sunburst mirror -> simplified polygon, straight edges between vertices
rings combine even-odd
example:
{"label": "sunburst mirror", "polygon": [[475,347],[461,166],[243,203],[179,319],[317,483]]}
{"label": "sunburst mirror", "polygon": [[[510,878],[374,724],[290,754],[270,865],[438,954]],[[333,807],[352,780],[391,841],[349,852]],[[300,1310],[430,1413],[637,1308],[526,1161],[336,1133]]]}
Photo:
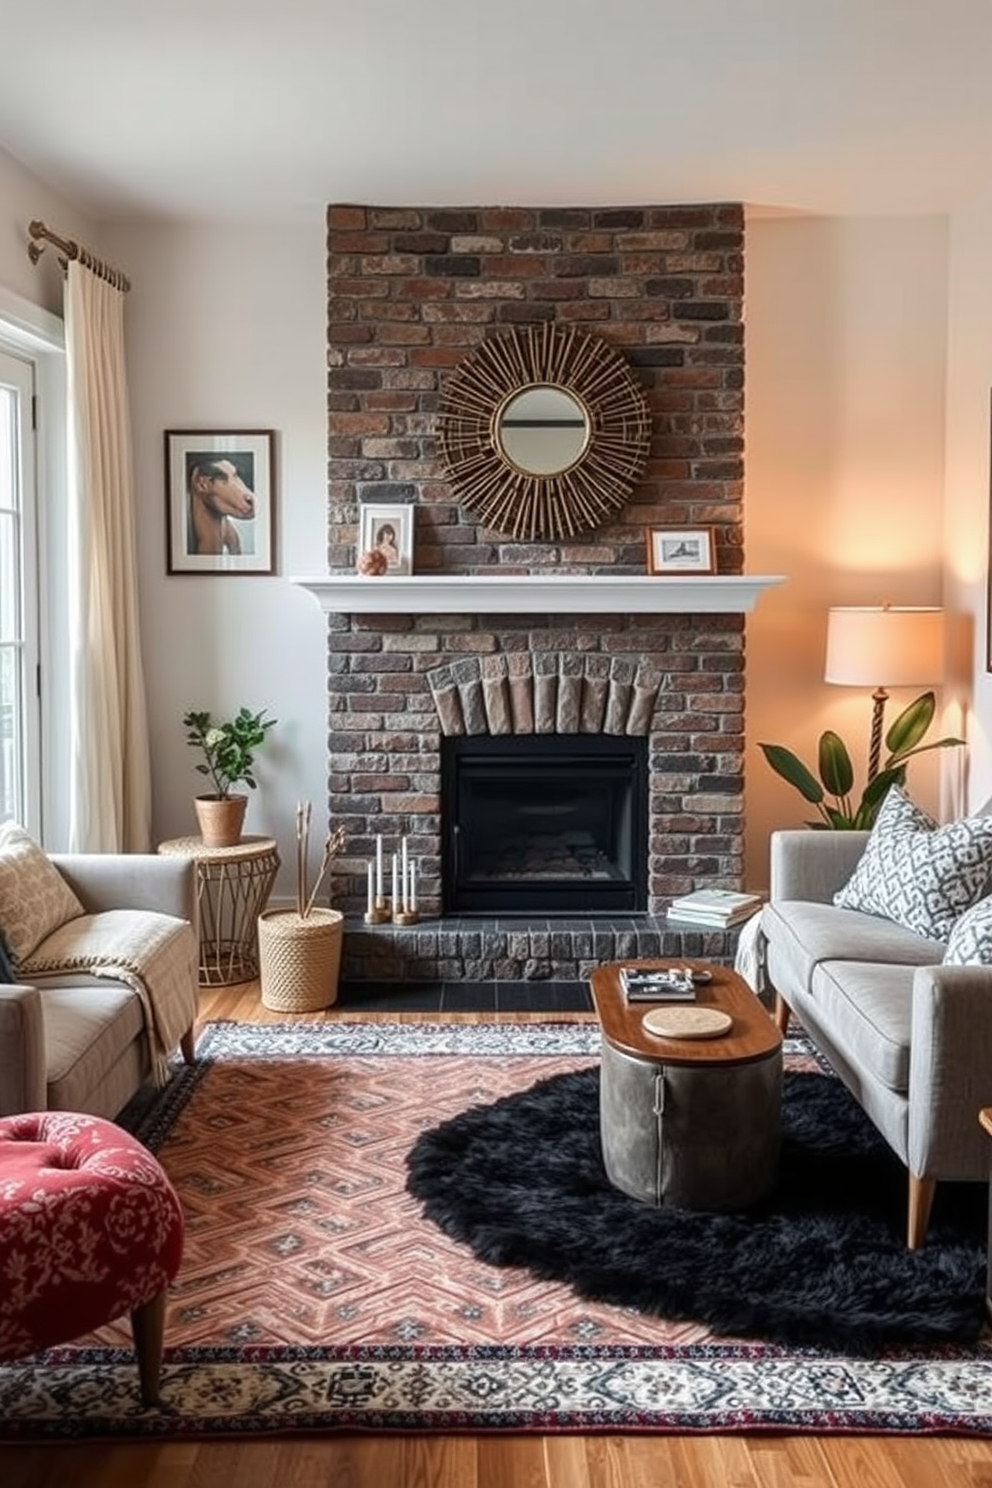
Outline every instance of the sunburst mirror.
{"label": "sunburst mirror", "polygon": [[621,354],[603,340],[576,329],[544,324],[516,329],[488,338],[449,375],[441,394],[436,427],[443,471],[461,502],[493,531],[524,540],[563,538],[601,526],[625,504],[644,467],[650,445],[650,418],[646,395]]}

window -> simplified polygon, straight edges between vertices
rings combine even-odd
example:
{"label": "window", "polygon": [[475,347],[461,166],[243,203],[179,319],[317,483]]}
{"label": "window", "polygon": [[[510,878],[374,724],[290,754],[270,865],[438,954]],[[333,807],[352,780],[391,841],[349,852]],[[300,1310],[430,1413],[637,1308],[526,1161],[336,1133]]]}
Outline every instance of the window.
{"label": "window", "polygon": [[37,833],[40,826],[38,659],[38,582],[36,536],[36,496],[33,419],[34,369],[32,362],[0,350],[0,820],[16,819]]}

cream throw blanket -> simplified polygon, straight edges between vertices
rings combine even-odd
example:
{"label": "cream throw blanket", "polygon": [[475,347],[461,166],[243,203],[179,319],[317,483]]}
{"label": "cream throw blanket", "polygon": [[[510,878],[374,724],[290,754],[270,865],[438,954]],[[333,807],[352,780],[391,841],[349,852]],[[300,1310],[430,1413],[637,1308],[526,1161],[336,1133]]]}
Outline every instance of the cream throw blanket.
{"label": "cream throw blanket", "polygon": [[136,910],[113,910],[71,919],[42,941],[30,958],[18,965],[18,975],[24,980],[61,973],[85,973],[130,985],[141,1001],[150,1045],[153,1082],[159,1087],[168,1082],[168,1057],[194,1022],[197,1011],[197,977],[198,949],[193,929],[187,921],[166,914]]}

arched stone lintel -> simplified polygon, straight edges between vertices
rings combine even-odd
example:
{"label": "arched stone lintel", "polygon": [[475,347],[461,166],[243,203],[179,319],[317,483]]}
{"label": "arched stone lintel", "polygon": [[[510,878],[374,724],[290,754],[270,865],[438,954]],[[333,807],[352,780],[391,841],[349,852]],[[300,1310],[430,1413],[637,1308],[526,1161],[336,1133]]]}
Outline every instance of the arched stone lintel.
{"label": "arched stone lintel", "polygon": [[436,668],[426,674],[443,736],[578,733],[643,736],[649,733],[662,678],[659,672],[636,657],[593,654],[525,651],[465,657]]}

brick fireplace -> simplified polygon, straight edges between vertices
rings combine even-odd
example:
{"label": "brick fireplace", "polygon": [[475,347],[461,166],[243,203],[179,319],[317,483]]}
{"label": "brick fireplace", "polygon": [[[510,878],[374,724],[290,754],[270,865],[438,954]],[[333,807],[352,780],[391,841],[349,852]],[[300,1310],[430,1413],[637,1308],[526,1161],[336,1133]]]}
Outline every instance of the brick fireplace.
{"label": "brick fireplace", "polygon": [[[431,611],[431,580],[449,576],[643,576],[646,524],[714,526],[720,575],[742,572],[743,352],[743,215],[738,204],[595,209],[329,207],[328,216],[329,573],[353,575],[360,503],[369,500],[414,504],[417,601],[405,614],[335,606],[328,613],[329,789],[331,819],[345,824],[349,843],[335,883],[335,902],[352,917],[345,976],[582,976],[587,961],[660,949],[666,900],[692,886],[739,885],[742,861],[744,618],[740,612],[595,611],[551,608],[544,593],[532,612],[487,611],[484,591],[457,610]],[[636,923],[547,924],[455,923],[442,917],[442,739],[453,715],[465,735],[637,732],[647,739],[646,909]],[[459,504],[439,474],[432,423],[443,378],[489,332],[542,321],[577,323],[620,349],[644,387],[652,416],[652,448],[643,478],[617,519],[592,532],[554,543],[515,543],[481,527]],[[403,834],[419,862],[422,923],[416,930],[361,931],[366,866],[378,832],[389,851]],[[532,709],[528,724],[513,711],[525,678]]]}

